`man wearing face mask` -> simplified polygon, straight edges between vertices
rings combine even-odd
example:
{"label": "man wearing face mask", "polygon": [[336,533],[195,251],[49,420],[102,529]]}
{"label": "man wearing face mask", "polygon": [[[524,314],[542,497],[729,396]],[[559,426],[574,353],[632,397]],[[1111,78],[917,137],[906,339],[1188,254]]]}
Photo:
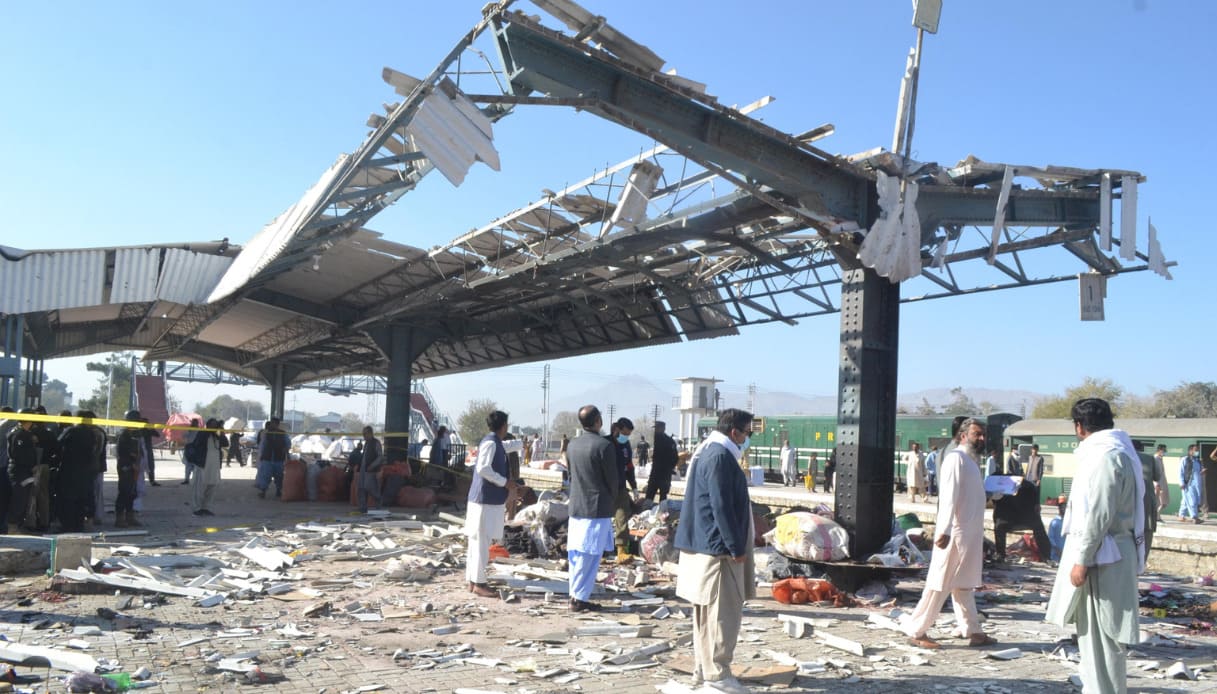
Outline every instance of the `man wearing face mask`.
{"label": "man wearing face mask", "polygon": [[967,639],[971,647],[990,645],[997,642],[981,629],[974,599],[974,589],[982,584],[985,496],[983,481],[977,461],[985,449],[985,426],[978,419],[963,419],[958,429],[959,445],[944,456],[939,466],[939,506],[935,526],[936,537],[922,597],[913,612],[901,625],[913,645],[929,649],[939,649],[939,644],[928,637],[928,631],[938,618],[947,595],[951,596],[958,629],[957,635]]}
{"label": "man wearing face mask", "polygon": [[748,692],[731,673],[731,664],[740,629],[743,600],[755,597],[752,514],[747,481],[739,461],[748,447],[753,415],[743,410],[727,409],[720,413],[716,428],[700,448],[696,464],[690,467],[675,542],[680,554],[676,594],[693,604],[694,682],[705,685],[705,691]]}
{"label": "man wearing face mask", "polygon": [[618,487],[614,502],[613,526],[615,543],[617,550],[617,563],[622,564],[629,563],[633,558],[629,552],[630,540],[628,521],[633,514],[633,498],[638,493],[629,438],[635,427],[630,419],[623,417],[612,424],[608,438],[616,453],[616,463],[618,475]]}

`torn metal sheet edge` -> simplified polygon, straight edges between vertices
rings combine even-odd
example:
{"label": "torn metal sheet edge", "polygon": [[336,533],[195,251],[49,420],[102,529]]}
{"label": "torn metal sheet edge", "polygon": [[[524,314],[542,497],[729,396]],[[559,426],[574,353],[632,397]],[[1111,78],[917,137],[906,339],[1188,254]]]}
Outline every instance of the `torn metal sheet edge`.
{"label": "torn metal sheet edge", "polygon": [[57,649],[23,644],[16,642],[0,641],[0,660],[16,664],[29,664],[32,659],[39,658],[44,658],[52,668],[71,672],[76,671],[94,672],[98,666],[98,661],[89,655],[69,652]]}
{"label": "torn metal sheet edge", "polygon": [[56,575],[71,580],[101,584],[120,588],[161,593],[199,599],[213,596],[217,591],[207,590],[185,586],[179,586],[151,580],[118,574],[97,574],[90,571],[67,569],[63,569]]}

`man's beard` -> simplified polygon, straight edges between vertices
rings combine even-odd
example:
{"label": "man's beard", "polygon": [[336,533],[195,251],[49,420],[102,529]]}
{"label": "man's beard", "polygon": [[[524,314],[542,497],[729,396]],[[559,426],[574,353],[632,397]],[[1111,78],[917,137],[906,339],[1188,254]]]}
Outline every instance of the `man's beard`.
{"label": "man's beard", "polygon": [[968,455],[973,458],[978,458],[981,453],[980,447],[966,441],[961,441],[961,446]]}

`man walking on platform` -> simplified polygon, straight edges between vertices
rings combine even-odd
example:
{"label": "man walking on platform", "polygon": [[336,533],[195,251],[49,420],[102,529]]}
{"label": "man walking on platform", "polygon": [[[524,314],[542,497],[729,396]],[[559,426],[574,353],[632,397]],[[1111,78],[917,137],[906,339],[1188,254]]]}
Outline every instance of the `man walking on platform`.
{"label": "man walking on platform", "polygon": [[974,589],[982,585],[985,495],[982,477],[976,459],[985,449],[985,426],[977,419],[964,419],[959,428],[959,446],[945,455],[939,466],[939,506],[935,526],[935,549],[932,553],[923,594],[914,611],[901,625],[914,646],[932,649],[939,648],[939,644],[928,637],[927,632],[935,623],[947,596],[951,595],[959,636],[969,639],[969,646],[975,647],[993,644],[997,641],[983,632],[975,605]]}

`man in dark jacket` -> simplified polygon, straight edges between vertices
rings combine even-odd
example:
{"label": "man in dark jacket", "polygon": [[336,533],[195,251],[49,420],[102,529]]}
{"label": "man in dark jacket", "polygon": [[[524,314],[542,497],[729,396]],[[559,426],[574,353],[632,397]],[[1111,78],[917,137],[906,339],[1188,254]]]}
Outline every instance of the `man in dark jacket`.
{"label": "man in dark jacket", "polygon": [[281,497],[285,464],[290,452],[290,439],[280,427],[281,421],[279,417],[272,417],[259,435],[258,464],[255,485],[259,489],[258,498],[265,498],[267,490],[273,480],[276,497]]}
{"label": "man in dark jacket", "polygon": [[612,424],[607,440],[613,445],[616,453],[618,488],[614,504],[613,524],[614,528],[614,539],[617,551],[617,563],[622,564],[629,563],[633,558],[629,552],[630,546],[630,538],[628,522],[633,515],[633,501],[637,491],[631,448],[629,440],[634,428],[632,420],[622,417]]}
{"label": "man in dark jacket", "polygon": [[[84,530],[84,519],[92,516],[94,484],[98,459],[96,434],[88,420],[81,423],[67,426],[59,436],[60,454],[60,466],[57,481],[57,516],[65,532],[80,532]],[[86,411],[77,411],[77,417],[86,417]]]}
{"label": "man in dark jacket", "polygon": [[[34,470],[36,481],[31,491],[36,501],[31,505],[35,516],[29,520],[41,532],[46,532],[50,527],[52,504],[52,478],[57,476],[60,457],[60,449],[57,438],[57,431],[43,422],[35,422],[30,430],[36,441],[38,453],[38,461]],[[36,414],[47,415],[47,410],[43,405],[33,409]]]}
{"label": "man in dark jacket", "polygon": [[1024,479],[1014,495],[1005,495],[994,502],[993,518],[996,552],[999,559],[1005,560],[1006,534],[1022,530],[1029,530],[1033,532],[1040,560],[1047,561],[1052,547],[1042,521],[1039,494],[1039,487]]}
{"label": "man in dark jacket", "polygon": [[603,423],[600,412],[594,405],[587,405],[579,410],[578,417],[584,433],[569,444],[567,450],[570,478],[568,541],[570,609],[575,612],[598,610],[600,606],[588,600],[595,586],[595,578],[603,552],[613,549],[613,534],[612,517],[619,484],[615,447],[599,434]]}
{"label": "man in dark jacket", "polygon": [[[37,442],[31,430],[34,422],[20,421],[9,433],[7,439],[8,463],[8,472],[11,484],[9,519],[19,529],[26,532],[37,532],[33,525],[36,521],[32,518],[28,518],[29,502],[38,459]],[[19,414],[35,414],[34,409],[24,408]]]}
{"label": "man in dark jacket", "polygon": [[655,421],[652,463],[644,495],[649,501],[654,501],[656,494],[661,501],[667,499],[670,490],[672,476],[676,468],[678,457],[678,450],[675,442],[666,432],[666,423],[662,421]]}
{"label": "man in dark jacket", "polygon": [[748,447],[753,415],[743,410],[727,409],[720,413],[717,425],[697,455],[690,463],[680,521],[676,529],[675,546],[680,552],[676,594],[693,604],[694,684],[704,684],[707,691],[748,692],[731,673],[731,665],[742,619],[743,601],[756,595],[752,561],[752,519],[747,480],[738,460]]}

